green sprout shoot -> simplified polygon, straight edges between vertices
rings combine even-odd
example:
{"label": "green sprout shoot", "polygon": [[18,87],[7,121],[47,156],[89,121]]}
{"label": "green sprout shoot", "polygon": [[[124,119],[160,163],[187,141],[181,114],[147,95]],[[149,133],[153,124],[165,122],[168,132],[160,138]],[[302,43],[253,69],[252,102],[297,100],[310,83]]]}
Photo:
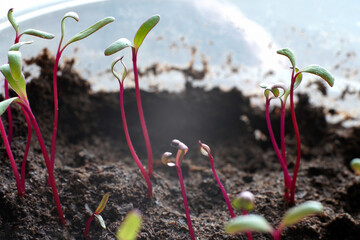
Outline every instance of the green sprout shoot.
{"label": "green sprout shoot", "polygon": [[314,201],[308,201],[288,210],[283,217],[281,222],[275,230],[269,223],[268,223],[266,219],[261,216],[252,214],[240,216],[233,219],[226,223],[225,228],[226,233],[230,233],[231,234],[250,231],[254,231],[258,232],[269,233],[273,236],[274,240],[280,240],[282,230],[286,227],[297,223],[301,221],[305,218],[313,215],[323,213],[323,207],[321,203]]}
{"label": "green sprout shoot", "polygon": [[137,64],[137,57],[138,51],[145,38],[152,29],[156,26],[160,19],[160,16],[156,15],[150,18],[142,24],[135,35],[133,44],[132,42],[125,38],[121,38],[116,41],[109,46],[104,52],[106,56],[111,55],[128,47],[131,47],[132,51],[132,58],[135,84],[136,98],[139,116],[145,142],[147,151],[148,159],[148,173],[151,178],[153,175],[153,162],[152,149],[150,140],[147,129],[143,111],[140,92],[138,75]]}
{"label": "green sprout shoot", "polygon": [[356,158],[352,160],[350,164],[351,168],[354,170],[355,174],[360,175],[360,159],[358,158]]}
{"label": "green sprout shoot", "polygon": [[125,219],[118,229],[116,235],[116,239],[119,240],[134,240],[138,237],[137,236],[141,229],[142,223],[142,215],[140,211],[135,209],[131,211],[130,211],[125,218]]}
{"label": "green sprout shoot", "polygon": [[[323,79],[332,87],[334,84],[334,77],[324,68],[318,65],[310,65],[301,69],[296,67],[296,62],[294,53],[289,49],[281,49],[276,53],[286,56],[290,61],[292,66],[292,70],[290,86],[287,88],[282,84],[276,84],[271,86],[261,85],[261,87],[265,89],[264,94],[266,98],[266,119],[271,141],[283,171],[285,188],[284,189],[285,201],[291,205],[295,205],[295,190],[298,170],[299,170],[301,155],[301,146],[300,135],[295,113],[294,100],[294,91],[300,84],[304,73],[308,73],[319,76]],[[286,101],[290,95],[290,107],[292,122],[296,138],[297,146],[297,154],[294,171],[292,177],[290,177],[287,166],[285,143],[285,113]],[[273,99],[279,99],[281,102],[280,140],[281,144],[281,154],[275,139],[271,125],[269,112],[270,102]]]}
{"label": "green sprout shoot", "polygon": [[[254,209],[254,205],[255,199],[253,194],[249,191],[242,191],[242,192],[238,194],[234,200],[232,201],[232,205],[235,209],[243,211],[242,212],[242,214],[243,216],[248,215],[248,211],[252,211]],[[250,231],[248,231],[246,232],[248,240],[253,240],[252,235]]]}
{"label": "green sprout shoot", "polygon": [[90,225],[94,218],[95,216],[99,221],[101,226],[105,229],[106,229],[106,226],[104,221],[100,214],[104,209],[108,201],[109,197],[109,193],[106,193],[103,197],[100,203],[97,208],[93,213],[89,219],[88,220],[85,227],[84,233],[84,237],[86,240],[90,227]]}

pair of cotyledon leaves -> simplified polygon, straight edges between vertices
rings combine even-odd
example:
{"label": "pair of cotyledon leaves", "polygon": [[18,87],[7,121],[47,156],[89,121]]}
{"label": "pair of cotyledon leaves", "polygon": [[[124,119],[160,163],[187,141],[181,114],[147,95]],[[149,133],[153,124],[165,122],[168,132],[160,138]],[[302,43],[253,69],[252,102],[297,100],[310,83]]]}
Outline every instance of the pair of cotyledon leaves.
{"label": "pair of cotyledon leaves", "polygon": [[[314,64],[308,66],[300,70],[296,67],[296,61],[294,53],[289,49],[285,48],[277,51],[278,54],[286,56],[290,61],[292,65],[292,68],[295,69],[296,78],[295,80],[293,89],[296,89],[300,84],[302,80],[302,73],[310,73],[318,76],[325,80],[331,87],[335,84],[334,83],[335,79],[334,78],[329,71],[322,67],[318,65]],[[290,88],[286,89],[285,85],[282,83],[279,83],[269,86],[265,84],[262,84],[259,86],[265,89],[264,93],[265,97],[269,97],[270,92],[272,93],[274,98],[281,98],[283,95],[285,100],[286,99],[290,93]],[[280,88],[283,91],[279,91]]]}

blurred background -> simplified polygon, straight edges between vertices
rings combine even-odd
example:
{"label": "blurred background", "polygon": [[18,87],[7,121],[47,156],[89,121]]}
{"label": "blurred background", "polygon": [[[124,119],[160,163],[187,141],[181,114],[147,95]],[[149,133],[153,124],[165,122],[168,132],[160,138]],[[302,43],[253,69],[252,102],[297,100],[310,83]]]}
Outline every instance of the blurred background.
{"label": "blurred background", "polygon": [[[60,20],[67,11],[75,11],[80,17],[79,23],[69,18],[66,22],[65,41],[75,34],[107,16],[114,16],[116,20],[88,38],[70,45],[63,53],[62,59],[76,58],[74,67],[81,75],[92,83],[93,90],[118,91],[118,84],[109,71],[110,64],[117,57],[125,55],[127,66],[131,68],[131,57],[129,49],[106,58],[103,53],[104,49],[118,38],[125,37],[132,40],[139,26],[152,15],[158,14],[162,17],[159,23],[147,37],[140,49],[138,57],[138,65],[142,74],[140,86],[145,90],[156,91],[165,90],[178,92],[183,90],[186,82],[209,89],[219,86],[224,92],[235,87],[251,98],[252,104],[260,106],[264,104],[263,92],[259,86],[260,83],[273,83],[281,81],[289,84],[291,71],[289,61],[284,57],[276,54],[276,50],[287,47],[295,52],[299,69],[313,63],[326,67],[336,78],[334,88],[326,87],[326,82],[314,76],[306,75],[297,92],[308,92],[312,104],[324,106],[324,111],[336,111],[336,114],[328,114],[328,120],[334,122],[344,121],[343,126],[360,126],[360,109],[358,105],[360,94],[359,72],[360,62],[360,16],[358,12],[360,3],[348,0],[341,1],[331,0],[314,2],[309,0],[293,1],[280,0],[276,1],[258,0],[254,1],[218,0],[200,0],[196,1],[184,0],[135,0],[131,1],[115,0],[102,1],[92,0],[81,0],[57,1],[41,0],[23,1],[16,0],[3,2],[0,7],[0,64],[8,62],[6,53],[14,40],[14,32],[7,19],[7,13],[10,8],[14,8],[14,15],[20,24],[20,32],[28,28],[34,28],[52,33],[57,36],[52,40],[44,40],[28,36],[23,36],[22,41],[33,39],[35,43],[21,47],[23,57],[27,59],[37,56],[45,47],[55,56],[60,35]],[[33,66],[28,70],[35,77],[38,70]],[[126,86],[132,87],[131,75]]]}

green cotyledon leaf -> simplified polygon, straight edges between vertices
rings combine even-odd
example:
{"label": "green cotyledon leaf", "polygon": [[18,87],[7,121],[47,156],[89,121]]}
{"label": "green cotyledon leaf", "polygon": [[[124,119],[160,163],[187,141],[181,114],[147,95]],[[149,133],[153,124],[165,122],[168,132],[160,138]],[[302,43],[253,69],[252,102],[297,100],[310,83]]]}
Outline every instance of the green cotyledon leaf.
{"label": "green cotyledon leaf", "polygon": [[121,225],[118,229],[116,235],[116,239],[119,240],[134,240],[136,239],[138,234],[141,229],[142,223],[142,216],[139,210],[132,210],[132,211],[128,213],[125,219]]}
{"label": "green cotyledon leaf", "polygon": [[160,20],[160,16],[159,15],[155,15],[151,17],[146,21],[142,24],[135,35],[134,40],[134,46],[136,50],[140,47],[143,41],[147,35],[156,25],[159,21]]}
{"label": "green cotyledon leaf", "polygon": [[318,65],[314,64],[315,65],[310,65],[300,70],[300,72],[305,72],[317,75],[318,76],[325,80],[331,87],[335,84],[334,83],[335,79],[334,78],[328,70],[323,67],[322,67]]}
{"label": "green cotyledon leaf", "polygon": [[2,115],[13,101],[17,99],[18,99],[18,97],[15,97],[11,98],[4,100],[0,102],[0,115]]}

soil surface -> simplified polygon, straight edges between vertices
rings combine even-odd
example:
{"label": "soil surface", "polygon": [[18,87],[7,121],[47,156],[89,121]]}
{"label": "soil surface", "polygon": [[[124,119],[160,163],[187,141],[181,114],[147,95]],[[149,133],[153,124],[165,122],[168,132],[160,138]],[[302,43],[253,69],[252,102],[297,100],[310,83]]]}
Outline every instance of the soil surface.
{"label": "soil surface", "polygon": [[[176,151],[169,146],[172,139],[176,138],[188,145],[189,151],[182,164],[183,173],[192,221],[197,239],[247,239],[244,234],[231,236],[224,233],[224,223],[230,219],[221,191],[212,175],[209,160],[200,154],[198,139],[209,145],[214,156],[217,172],[231,200],[239,191],[248,190],[254,193],[256,205],[254,213],[262,215],[275,226],[281,221],[281,217],[288,208],[283,199],[283,179],[281,169],[267,134],[264,110],[251,107],[249,99],[236,90],[225,92],[215,89],[208,91],[193,87],[189,81],[184,92],[177,94],[165,92],[142,92],[142,100],[155,160],[152,199],[146,198],[146,185],[130,154],[125,139],[120,114],[119,93],[93,93],[88,83],[72,69],[71,60],[60,69],[58,81],[60,103],[58,140],[56,158],[55,177],[67,223],[65,227],[60,224],[50,187],[46,186],[47,170],[35,135],[33,135],[26,171],[26,195],[23,199],[17,196],[15,180],[3,144],[0,149],[0,239],[83,239],[84,226],[90,216],[85,207],[95,210],[105,193],[110,192],[109,202],[102,214],[107,226],[106,230],[102,229],[96,218],[92,223],[88,239],[115,239],[114,234],[128,212],[136,207],[143,213],[143,226],[138,239],[190,239],[176,170],[161,164],[160,157],[164,151]],[[325,209],[323,215],[311,217],[283,231],[282,239],[360,239],[360,179],[349,169],[349,163],[352,158],[360,156],[360,128],[344,128],[339,124],[333,125],[326,122],[324,114],[333,114],[334,110],[328,113],[309,104],[307,96],[302,95],[296,107],[302,142],[302,157],[296,191],[297,204],[311,199],[320,201]],[[32,77],[27,89],[31,105],[49,149],[51,140],[53,112],[52,81],[53,58],[45,53],[26,63],[39,65],[42,71],[38,77]],[[147,165],[145,146],[139,122],[134,89],[126,89],[124,99],[130,133],[134,146],[144,165]],[[12,147],[15,158],[20,166],[25,146],[27,129],[25,121],[19,108],[12,105],[15,126]],[[292,173],[296,154],[296,141],[292,131],[291,118],[288,113],[286,142],[289,169]],[[274,132],[279,133],[279,109],[274,109],[271,114]],[[269,234],[253,233],[254,239],[272,239]],[[6,123],[7,116],[3,115],[2,119]]]}

